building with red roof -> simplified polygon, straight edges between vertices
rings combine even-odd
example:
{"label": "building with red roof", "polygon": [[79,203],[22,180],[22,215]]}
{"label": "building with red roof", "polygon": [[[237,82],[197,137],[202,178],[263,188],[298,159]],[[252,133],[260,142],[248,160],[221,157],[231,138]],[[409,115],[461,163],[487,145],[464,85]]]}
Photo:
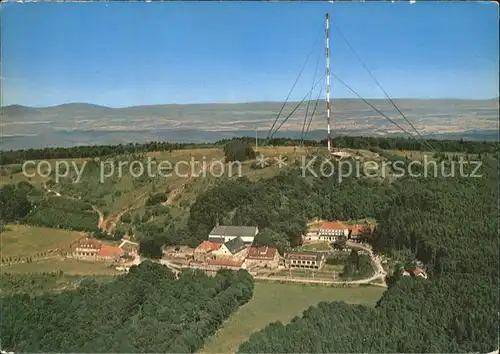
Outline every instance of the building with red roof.
{"label": "building with red roof", "polygon": [[235,269],[241,269],[242,266],[244,262],[242,261],[237,261],[226,259],[209,259],[207,262],[208,265],[214,267],[222,268]]}
{"label": "building with red roof", "polygon": [[206,260],[206,259],[210,257],[212,252],[220,249],[222,245],[221,243],[217,243],[205,240],[199,245],[198,245],[194,251],[194,260],[202,262]]}
{"label": "building with red roof", "polygon": [[103,244],[102,245],[97,255],[98,258],[102,260],[111,261],[115,261],[117,260],[121,257],[127,253],[121,248],[116,246],[109,245]]}
{"label": "building with red roof", "polygon": [[256,266],[261,267],[273,269],[279,266],[280,255],[277,249],[273,247],[264,246],[262,247],[251,247],[248,251],[245,261],[247,268]]}
{"label": "building with red roof", "polygon": [[363,237],[365,237],[371,234],[375,231],[375,225],[366,223],[364,224],[360,224],[350,225],[348,226],[349,234],[349,239],[353,239],[354,240],[359,239]]}
{"label": "building with red roof", "polygon": [[97,260],[114,261],[119,259],[123,255],[127,253],[120,247],[105,244],[95,239],[85,237],[77,242],[77,244],[72,247],[73,251],[72,252],[73,257],[82,259],[91,260]]}
{"label": "building with red roof", "polygon": [[319,230],[319,234],[318,239],[321,241],[334,242],[341,238],[348,237],[349,231],[347,227],[344,223],[337,221],[333,222],[327,222],[322,225]]}

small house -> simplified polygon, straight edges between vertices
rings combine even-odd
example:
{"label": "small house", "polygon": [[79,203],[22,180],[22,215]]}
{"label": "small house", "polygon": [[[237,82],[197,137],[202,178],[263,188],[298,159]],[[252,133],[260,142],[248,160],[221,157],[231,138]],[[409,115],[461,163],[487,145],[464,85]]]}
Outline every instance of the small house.
{"label": "small house", "polygon": [[208,241],[203,241],[194,251],[194,260],[197,261],[202,262],[209,258],[212,252],[217,250],[221,248],[222,244],[223,243],[216,243]]}
{"label": "small house", "polygon": [[416,268],[411,271],[411,272],[413,276],[417,277],[421,277],[425,279],[427,279],[427,275],[424,269],[420,268]]}
{"label": "small house", "polygon": [[369,237],[374,232],[376,228],[374,224],[368,224],[360,225],[362,224],[358,224],[354,225],[349,225],[348,228],[348,238],[354,240],[361,240],[361,239]]}
{"label": "small house", "polygon": [[243,250],[246,249],[246,245],[241,237],[237,237],[230,240],[221,245],[219,249],[213,252],[217,259],[218,258],[222,257],[223,258],[233,257],[234,256]]}
{"label": "small house", "polygon": [[273,247],[263,246],[265,247],[251,247],[248,252],[246,259],[247,267],[255,266],[272,269],[278,268],[280,259],[278,250]]}

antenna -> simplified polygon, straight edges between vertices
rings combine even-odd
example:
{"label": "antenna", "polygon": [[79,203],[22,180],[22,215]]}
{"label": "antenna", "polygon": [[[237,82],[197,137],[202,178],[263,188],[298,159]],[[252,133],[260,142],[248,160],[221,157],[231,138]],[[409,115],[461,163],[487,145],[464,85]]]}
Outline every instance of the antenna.
{"label": "antenna", "polygon": [[325,18],[326,26],[326,46],[325,50],[326,68],[326,105],[327,127],[327,141],[328,151],[331,152],[331,138],[330,115],[330,51],[329,38],[330,22],[329,13],[326,13],[326,20]]}
{"label": "antenna", "polygon": [[255,148],[257,151],[258,147],[258,136],[257,125],[255,128]]}

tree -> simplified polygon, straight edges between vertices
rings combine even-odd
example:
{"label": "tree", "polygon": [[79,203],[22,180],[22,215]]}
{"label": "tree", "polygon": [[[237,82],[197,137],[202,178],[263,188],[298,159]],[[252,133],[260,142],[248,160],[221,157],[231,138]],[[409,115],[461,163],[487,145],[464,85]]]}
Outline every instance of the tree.
{"label": "tree", "polygon": [[139,249],[138,251],[141,256],[147,257],[153,259],[158,259],[162,257],[163,256],[162,245],[161,241],[157,240],[154,239],[150,237],[147,237],[139,241]]}
{"label": "tree", "polygon": [[264,229],[258,233],[254,241],[254,246],[268,246],[277,248],[280,253],[283,254],[291,249],[290,243],[285,234],[274,231],[270,229]]}
{"label": "tree", "polygon": [[225,162],[241,161],[240,162],[253,159],[255,158],[255,153],[251,144],[244,142],[240,140],[233,140],[225,145],[223,149],[225,156]]}
{"label": "tree", "polygon": [[0,188],[0,220],[3,220],[5,222],[10,222],[19,220],[23,218],[28,214],[31,209],[31,204],[28,200],[25,193],[23,192],[24,188],[22,185],[21,190],[12,184],[8,184]]}

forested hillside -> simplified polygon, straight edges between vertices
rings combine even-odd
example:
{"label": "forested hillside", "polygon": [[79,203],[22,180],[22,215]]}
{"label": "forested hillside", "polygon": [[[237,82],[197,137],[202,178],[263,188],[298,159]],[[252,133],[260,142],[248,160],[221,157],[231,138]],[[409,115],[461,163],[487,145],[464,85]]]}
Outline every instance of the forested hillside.
{"label": "forested hillside", "polygon": [[[306,311],[303,316],[288,325],[272,324],[241,345],[239,351],[244,353],[257,352],[489,352],[498,347],[499,307],[498,289],[499,285],[498,192],[498,160],[484,159],[480,171],[483,177],[444,177],[400,178],[387,187],[374,183],[361,194],[363,181],[349,182],[318,199],[321,211],[326,205],[340,204],[344,211],[329,207],[330,215],[336,217],[348,210],[355,216],[371,211],[378,221],[376,236],[372,241],[375,248],[391,255],[406,253],[424,262],[431,276],[429,280],[396,276],[391,278],[391,285],[375,309],[336,303],[326,303]],[[470,172],[472,165],[465,165],[463,171]],[[302,210],[311,207],[301,202]],[[346,190],[344,196],[339,190]]]}
{"label": "forested hillside", "polygon": [[[163,224],[147,223],[149,216],[137,221],[137,234],[142,241],[146,240],[153,254],[164,245],[198,245],[216,224],[259,226],[257,243],[277,246],[281,252],[299,245],[309,219],[317,217],[332,220],[373,218],[377,220],[377,229],[371,241],[374,250],[404,262],[418,260],[424,263],[429,279],[403,277],[397,272],[388,279],[391,286],[375,308],[334,303],[325,303],[306,311],[303,317],[287,325],[273,324],[255,334],[240,347],[240,352],[489,352],[498,346],[499,307],[498,168],[498,143],[449,142],[443,141],[441,151],[477,153],[480,164],[475,177],[470,176],[477,164],[456,165],[457,159],[441,154],[436,158],[446,171],[431,172],[427,177],[387,176],[362,177],[345,175],[340,183],[337,172],[331,177],[315,176],[304,172],[300,166],[290,166],[276,177],[254,181],[247,178],[219,178],[190,205],[187,226],[181,225],[166,210]],[[177,282],[167,269],[149,264],[139,267],[111,284],[84,283],[77,291],[33,297],[22,295],[7,296],[3,299],[2,346],[15,351],[102,352],[192,352],[200,349],[203,342],[231,312],[251,297],[252,283],[247,272],[221,273],[213,279],[195,272],[183,273]],[[60,223],[60,227],[69,228],[96,225],[97,216],[85,202],[71,203],[59,198],[37,198],[30,204],[30,185],[4,186],[0,191],[1,218],[5,221],[41,222],[47,220]],[[345,138],[343,144],[370,149],[393,162],[388,168],[394,172],[397,161],[407,169],[412,161],[404,157],[397,158],[380,149],[419,149],[417,142],[406,139]],[[148,208],[160,207],[157,203],[165,198],[165,194],[153,194],[146,202]],[[343,160],[343,168],[355,167],[357,160]],[[318,159],[312,168],[319,173],[322,160]],[[61,218],[56,215],[71,215],[71,221]],[[340,164],[333,163],[336,172]],[[11,158],[25,158],[14,154]]]}
{"label": "forested hillside", "polygon": [[158,352],[192,353],[200,349],[206,338],[214,333],[225,319],[241,305],[247,302],[253,295],[253,280],[246,271],[219,271],[215,278],[198,271],[184,271],[177,280],[167,267],[145,261],[140,266],[134,267],[128,273],[111,282],[97,282],[89,279],[81,283],[77,290],[60,293],[51,293],[30,297],[27,293],[2,297],[1,339],[3,348],[17,352],[98,352],[102,353],[113,352],[135,353]]}

